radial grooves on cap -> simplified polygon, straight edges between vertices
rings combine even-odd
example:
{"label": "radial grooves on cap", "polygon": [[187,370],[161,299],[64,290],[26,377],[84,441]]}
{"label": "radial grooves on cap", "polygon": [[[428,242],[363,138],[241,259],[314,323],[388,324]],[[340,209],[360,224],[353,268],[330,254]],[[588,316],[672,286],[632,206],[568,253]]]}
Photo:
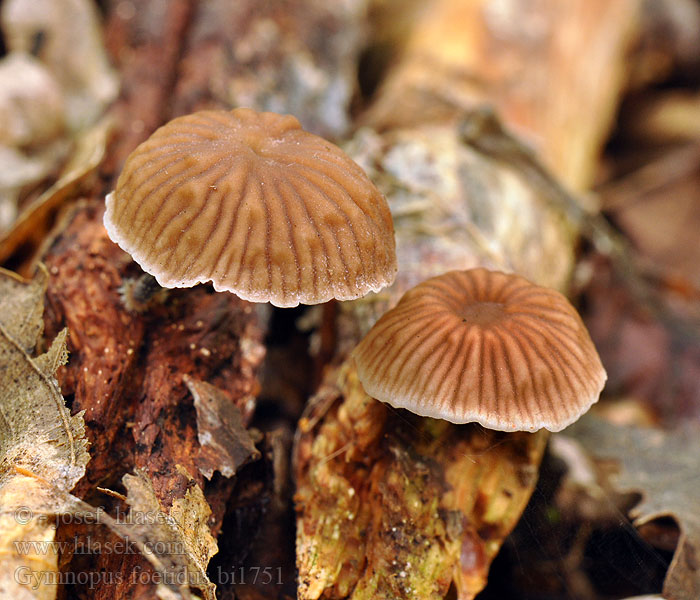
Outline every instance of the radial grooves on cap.
{"label": "radial grooves on cap", "polygon": [[358,166],[337,147],[319,137],[302,130],[296,118],[238,108],[230,112],[205,111],[181,117],[159,129],[129,156],[114,192],[108,196],[104,223],[111,237],[165,287],[186,287],[212,280],[215,289],[231,291],[248,300],[269,301],[278,306],[321,303],[332,298],[353,299],[392,283],[396,272],[395,246],[391,216],[386,201]]}
{"label": "radial grooves on cap", "polygon": [[480,269],[451,272],[424,282],[406,293],[397,306],[382,316],[354,352],[358,373],[367,393],[378,399],[422,415],[441,418],[457,423],[476,421],[489,428],[507,431],[547,429],[558,431],[575,420],[597,400],[606,378],[601,362],[582,321],[567,299],[556,291],[533,285],[522,277]]}

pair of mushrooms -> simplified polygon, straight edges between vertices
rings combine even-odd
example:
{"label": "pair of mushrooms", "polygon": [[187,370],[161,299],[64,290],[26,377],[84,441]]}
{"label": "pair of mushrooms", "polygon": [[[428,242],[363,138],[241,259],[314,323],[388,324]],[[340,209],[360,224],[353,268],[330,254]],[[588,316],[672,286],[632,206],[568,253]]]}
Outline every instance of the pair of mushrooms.
{"label": "pair of mushrooms", "polygon": [[[205,111],[175,119],[159,129],[129,156],[114,192],[107,196],[104,223],[111,238],[164,287],[188,287],[210,280],[217,291],[230,291],[244,299],[283,307],[357,298],[391,284],[397,271],[393,225],[387,202],[359,167],[335,145],[302,129],[296,118],[240,108],[230,112]],[[354,352],[359,377],[368,395],[397,407],[456,423],[477,422],[488,428],[505,431],[561,430],[579,418],[598,398],[607,376],[580,316],[561,293],[534,285],[520,276],[476,269],[449,273],[427,280],[406,293],[395,307],[380,318]]]}

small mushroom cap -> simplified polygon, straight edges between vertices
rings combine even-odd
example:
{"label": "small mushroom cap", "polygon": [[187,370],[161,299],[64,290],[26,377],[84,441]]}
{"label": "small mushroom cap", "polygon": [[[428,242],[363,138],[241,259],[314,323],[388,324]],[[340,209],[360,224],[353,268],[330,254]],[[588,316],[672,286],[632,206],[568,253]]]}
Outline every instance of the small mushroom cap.
{"label": "small mushroom cap", "polygon": [[563,295],[551,289],[536,286],[520,276],[479,269],[455,271],[427,280],[407,292],[395,307],[381,317],[354,351],[359,377],[367,393],[377,399],[421,415],[443,419],[456,423],[477,422],[490,429],[505,431],[535,431],[542,428],[557,432],[575,421],[597,401],[606,379],[606,373],[588,333],[577,312]]}
{"label": "small mushroom cap", "polygon": [[281,307],[320,303],[332,299],[354,299],[391,284],[397,271],[393,225],[386,200],[357,165],[334,144],[303,130],[295,117],[240,108],[230,112],[205,111],[177,118],[160,128],[128,157],[114,192],[107,197],[104,222],[110,236],[164,287],[188,287],[211,280],[216,291],[231,291],[246,300],[271,303]]}

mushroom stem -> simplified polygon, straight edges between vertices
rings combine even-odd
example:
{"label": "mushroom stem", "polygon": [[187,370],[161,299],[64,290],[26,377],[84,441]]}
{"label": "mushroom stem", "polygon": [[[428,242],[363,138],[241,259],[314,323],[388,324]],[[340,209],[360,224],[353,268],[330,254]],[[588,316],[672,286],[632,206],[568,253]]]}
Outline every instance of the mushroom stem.
{"label": "mushroom stem", "polygon": [[336,322],[338,310],[337,301],[332,299],[322,305],[322,313],[320,331],[320,345],[316,360],[314,379],[315,386],[319,386],[323,378],[324,368],[332,361],[335,354],[337,343],[337,326]]}
{"label": "mushroom stem", "polygon": [[139,278],[126,280],[125,279],[120,291],[123,303],[128,310],[134,312],[144,312],[149,306],[150,301],[158,294],[165,291],[158,283],[154,276],[148,273],[143,273]]}

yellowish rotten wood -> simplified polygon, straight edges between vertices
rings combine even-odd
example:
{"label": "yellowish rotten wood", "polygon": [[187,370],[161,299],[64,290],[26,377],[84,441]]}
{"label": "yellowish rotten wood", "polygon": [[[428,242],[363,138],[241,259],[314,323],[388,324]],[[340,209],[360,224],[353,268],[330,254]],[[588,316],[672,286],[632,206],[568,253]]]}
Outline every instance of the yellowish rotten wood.
{"label": "yellowish rotten wood", "polygon": [[298,512],[297,553],[300,598],[409,598],[442,599],[453,583],[461,600],[472,599],[486,584],[489,565],[520,516],[532,492],[548,435],[546,431],[507,433],[489,431],[474,423],[460,426],[396,410],[367,396],[358,379],[352,358],[326,374],[325,383],[308,408],[300,424],[295,449]]}

